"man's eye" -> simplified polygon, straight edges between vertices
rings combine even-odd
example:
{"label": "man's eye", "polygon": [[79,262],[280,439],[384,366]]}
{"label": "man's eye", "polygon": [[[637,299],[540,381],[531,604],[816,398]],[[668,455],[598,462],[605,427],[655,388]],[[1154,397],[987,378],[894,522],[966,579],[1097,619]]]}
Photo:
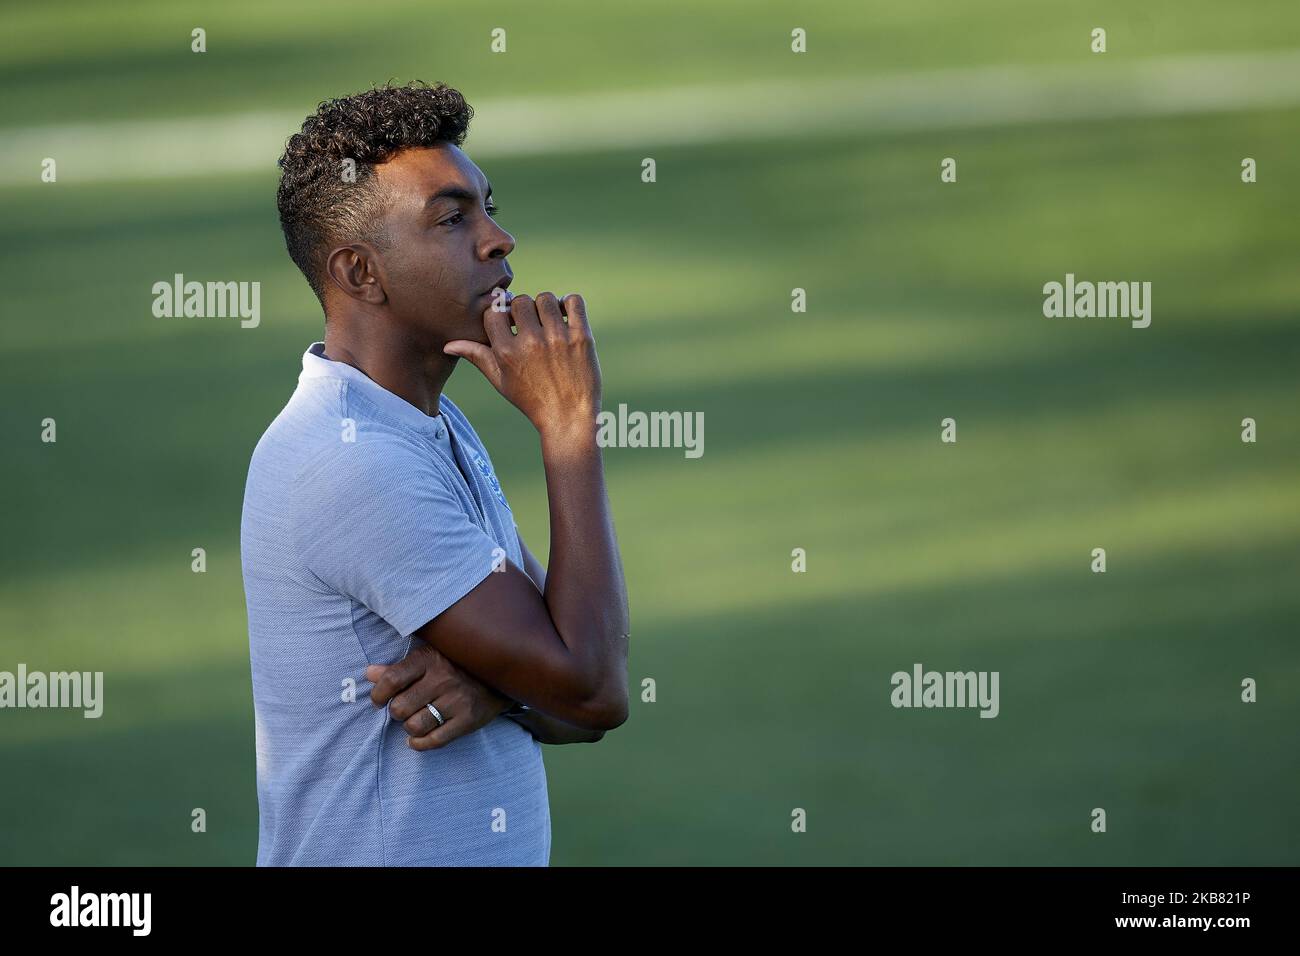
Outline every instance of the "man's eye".
{"label": "man's eye", "polygon": [[495,204],[490,204],[486,207],[486,211],[488,215],[494,218],[496,217],[499,211],[499,207]]}
{"label": "man's eye", "polygon": [[[460,223],[465,218],[463,213],[458,212],[452,216],[442,221],[441,225],[455,225]],[[495,205],[490,205],[484,208],[486,212],[490,217],[495,217],[500,209]]]}

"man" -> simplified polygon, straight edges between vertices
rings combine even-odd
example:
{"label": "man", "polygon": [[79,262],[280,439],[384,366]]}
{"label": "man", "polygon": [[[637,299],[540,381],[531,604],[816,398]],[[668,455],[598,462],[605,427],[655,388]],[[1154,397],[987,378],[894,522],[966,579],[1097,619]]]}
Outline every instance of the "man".
{"label": "man", "polygon": [[[286,145],[277,202],[288,249],[322,303],[325,337],[307,350],[297,388],[253,452],[245,495],[241,536],[255,703],[260,865],[548,865],[551,843],[542,743],[594,741],[626,720],[629,609],[594,429],[602,392],[599,369],[582,296],[508,296],[513,238],[495,222],[491,185],[460,148],[473,112],[456,90],[417,84],[381,88],[322,104]],[[538,429],[552,521],[549,570],[543,569],[522,541],[485,446],[442,388],[463,356]],[[372,680],[371,704],[355,700],[349,688]]]}

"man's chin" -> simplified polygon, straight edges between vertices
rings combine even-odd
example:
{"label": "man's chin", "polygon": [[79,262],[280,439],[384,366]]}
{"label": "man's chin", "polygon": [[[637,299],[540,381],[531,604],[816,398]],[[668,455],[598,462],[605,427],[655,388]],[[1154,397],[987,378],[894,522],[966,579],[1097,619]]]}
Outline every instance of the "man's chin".
{"label": "man's chin", "polygon": [[456,340],[469,341],[490,347],[491,343],[489,337],[481,324],[476,328],[467,328],[463,330],[461,334],[453,336],[448,340]]}

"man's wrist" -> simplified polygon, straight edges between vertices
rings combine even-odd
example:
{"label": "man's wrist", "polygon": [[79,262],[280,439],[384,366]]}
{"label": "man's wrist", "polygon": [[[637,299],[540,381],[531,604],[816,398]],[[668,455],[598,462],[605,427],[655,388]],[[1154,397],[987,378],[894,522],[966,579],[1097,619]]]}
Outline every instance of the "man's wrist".
{"label": "man's wrist", "polygon": [[538,426],[539,434],[544,454],[548,451],[563,452],[584,450],[597,447],[597,417],[594,412],[589,415],[580,414],[566,417],[560,420],[553,420]]}

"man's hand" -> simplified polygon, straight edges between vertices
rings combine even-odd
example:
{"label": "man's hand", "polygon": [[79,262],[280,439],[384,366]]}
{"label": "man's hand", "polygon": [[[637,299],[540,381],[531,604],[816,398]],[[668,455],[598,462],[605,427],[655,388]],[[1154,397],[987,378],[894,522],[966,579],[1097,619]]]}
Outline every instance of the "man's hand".
{"label": "man's hand", "polygon": [[[549,505],[551,541],[544,582],[536,582],[509,560],[501,574],[490,574],[462,598],[416,631],[416,636],[509,697],[581,730],[604,731],[619,727],[628,717],[627,659],[630,628],[626,587],[606,489],[596,423],[601,397],[601,375],[582,297],[568,294],[561,303],[548,292],[536,297],[516,296],[511,303],[512,319],[490,306],[483,316],[488,345],[468,340],[447,342],[444,353],[468,358],[505,398],[521,410],[538,430]],[[512,320],[519,333],[509,332]]]}
{"label": "man's hand", "polygon": [[[401,721],[410,738],[407,745],[420,751],[438,748],[489,723],[513,703],[459,668],[432,646],[424,644],[413,649],[407,657],[392,665],[369,665],[364,677],[375,684],[370,696],[376,706],[387,704],[391,718]],[[446,721],[440,726],[427,705],[433,704]]]}
{"label": "man's hand", "polygon": [[[551,292],[542,292],[535,299],[525,294],[512,297],[508,316],[493,305],[485,311],[483,322],[491,346],[467,340],[455,340],[444,345],[444,353],[468,358],[506,399],[520,409],[543,435],[552,429],[589,431],[594,434],[601,400],[601,375],[583,297],[571,293],[561,301]],[[510,329],[512,322],[519,332],[513,334]]]}

